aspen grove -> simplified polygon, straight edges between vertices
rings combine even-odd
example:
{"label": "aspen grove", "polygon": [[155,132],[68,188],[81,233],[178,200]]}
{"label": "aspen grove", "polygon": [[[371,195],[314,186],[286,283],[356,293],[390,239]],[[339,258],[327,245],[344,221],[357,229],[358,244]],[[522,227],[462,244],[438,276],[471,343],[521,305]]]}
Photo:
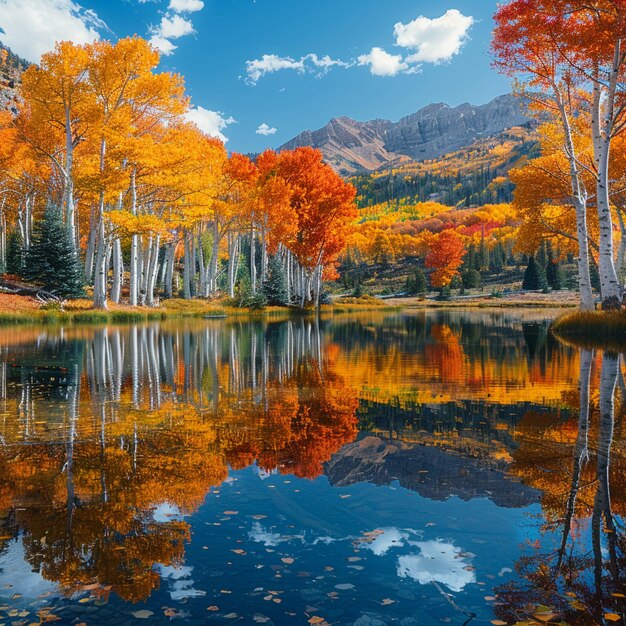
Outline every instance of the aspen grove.
{"label": "aspen grove", "polygon": [[106,309],[109,302],[155,306],[161,297],[210,298],[223,293],[250,306],[270,278],[268,267],[281,272],[286,291],[283,304],[319,304],[323,278],[335,276],[334,269],[356,216],[355,190],[322,161],[321,153],[308,147],[279,153],[266,151],[253,160],[241,154],[227,152],[221,140],[208,136],[186,118],[190,107],[180,75],[157,71],[160,55],[144,40],[136,36],[113,43],[104,40],[82,46],[63,41],[24,72],[18,114],[0,113],[0,264],[6,269],[11,237],[19,252],[24,276],[35,225],[51,206],[60,214],[59,225],[67,230],[73,254],[83,269],[85,284],[92,289],[94,308]]}

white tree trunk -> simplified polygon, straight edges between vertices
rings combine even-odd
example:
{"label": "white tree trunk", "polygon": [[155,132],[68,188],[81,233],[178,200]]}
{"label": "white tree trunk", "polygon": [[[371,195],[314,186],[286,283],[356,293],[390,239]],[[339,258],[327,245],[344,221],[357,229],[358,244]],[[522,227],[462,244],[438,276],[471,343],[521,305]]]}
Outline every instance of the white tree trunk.
{"label": "white tree trunk", "polygon": [[146,295],[146,304],[149,306],[154,306],[155,302],[154,296],[154,292],[158,270],[158,262],[160,242],[160,236],[156,235],[153,240],[152,245],[152,251],[150,259],[150,266],[148,272],[148,281]]}
{"label": "white tree trunk", "polygon": [[105,232],[104,216],[101,215],[98,222],[98,227],[96,243],[96,255],[94,281],[93,302],[94,309],[107,309],[106,289],[107,277],[107,266],[106,262],[108,250],[108,239]]}
{"label": "white tree trunk", "polygon": [[570,180],[573,203],[575,208],[578,249],[577,263],[578,271],[578,281],[580,301],[580,309],[584,311],[594,311],[594,305],[590,274],[590,264],[587,219],[587,195],[580,177],[576,153],[568,114],[559,92],[555,88],[560,115],[565,137],[565,152],[568,159],[570,171]]}
{"label": "white tree trunk", "polygon": [[[601,289],[601,294],[603,302],[610,298],[617,298],[621,303],[622,295],[622,288],[617,275],[614,260],[613,225],[609,196],[609,161],[612,133],[613,116],[609,113],[613,105],[612,99],[616,95],[610,89],[605,98],[602,93],[602,85],[598,75],[594,81],[592,100],[591,122],[594,158],[596,169],[596,201],[599,225],[599,270]],[[603,112],[603,106],[609,110]]]}
{"label": "white tree trunk", "polygon": [[191,258],[192,254],[191,250],[189,233],[185,230],[184,235],[184,256],[183,279],[183,283],[184,299],[191,299],[192,296],[191,291],[191,266],[193,262],[195,265],[195,259]]}
{"label": "white tree trunk", "polygon": [[120,238],[116,238],[113,243],[112,249],[113,261],[113,281],[111,291],[111,301],[117,304],[120,300],[124,269]]}

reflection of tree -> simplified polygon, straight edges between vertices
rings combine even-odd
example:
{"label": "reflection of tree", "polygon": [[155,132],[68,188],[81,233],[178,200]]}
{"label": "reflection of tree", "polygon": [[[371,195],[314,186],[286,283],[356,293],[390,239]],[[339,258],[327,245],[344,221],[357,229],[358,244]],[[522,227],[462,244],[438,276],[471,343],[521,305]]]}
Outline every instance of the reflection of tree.
{"label": "reflection of tree", "polygon": [[[615,512],[626,513],[626,495],[623,489],[626,458],[621,435],[615,440],[615,394],[620,368],[620,356],[606,352],[602,355],[599,382],[599,396],[596,404],[590,391],[593,366],[593,352],[582,348],[580,356],[579,422],[564,422],[557,416],[547,419],[529,415],[520,425],[518,436],[519,448],[515,454],[511,470],[529,484],[543,490],[542,507],[546,522],[534,547],[534,554],[522,557],[516,565],[521,581],[502,588],[498,591],[507,604],[498,607],[497,612],[502,619],[520,620],[541,605],[549,607],[568,624],[607,623],[606,614],[615,617],[624,613],[624,588],[626,584],[626,539],[622,522]],[[618,487],[612,496],[611,485]]]}
{"label": "reflection of tree", "polygon": [[[261,467],[313,478],[322,472],[322,465],[340,446],[356,437],[356,397],[335,370],[333,346],[324,344],[318,324],[302,320],[283,324],[252,323],[227,326],[203,324],[187,329],[152,326],[93,330],[73,340],[72,359],[58,357],[69,353],[64,337],[39,337],[36,347],[27,342],[9,348],[0,371],[0,400],[6,413],[20,415],[19,420],[0,421],[0,523],[11,536],[22,535],[28,561],[45,576],[70,589],[98,582],[132,602],[147,597],[160,581],[154,564],[181,565],[191,529],[183,516],[198,509],[212,485],[218,485],[227,477],[227,464],[242,468],[256,461]],[[36,350],[42,350],[47,370],[36,375]]]}

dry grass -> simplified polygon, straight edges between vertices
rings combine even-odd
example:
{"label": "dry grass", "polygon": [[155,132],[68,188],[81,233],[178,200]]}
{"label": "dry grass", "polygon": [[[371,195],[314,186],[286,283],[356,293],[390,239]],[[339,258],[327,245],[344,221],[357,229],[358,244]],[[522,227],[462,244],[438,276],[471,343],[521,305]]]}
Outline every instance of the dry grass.
{"label": "dry grass", "polygon": [[551,329],[555,336],[577,346],[604,349],[610,349],[621,352],[626,350],[626,310],[614,311],[576,312],[561,316],[553,323]]}

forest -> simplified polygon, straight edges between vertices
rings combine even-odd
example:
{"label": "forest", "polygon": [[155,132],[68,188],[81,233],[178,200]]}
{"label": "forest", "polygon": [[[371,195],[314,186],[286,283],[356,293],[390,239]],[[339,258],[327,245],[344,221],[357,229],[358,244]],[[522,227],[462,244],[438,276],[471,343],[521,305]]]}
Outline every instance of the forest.
{"label": "forest", "polygon": [[349,227],[357,216],[353,188],[336,175],[317,152],[307,147],[279,154],[269,150],[254,159],[227,151],[222,141],[207,136],[185,117],[191,109],[180,75],[155,71],[160,55],[144,40],[135,36],[112,43],[105,41],[80,46],[65,41],[43,56],[40,66],[32,65],[22,74],[17,116],[6,110],[0,121],[0,176],[1,210],[0,263],[8,274],[41,283],[51,296],[73,298],[91,295],[94,307],[101,309],[124,298],[131,305],[156,305],[161,297],[210,298],[219,292],[244,306],[319,302],[322,278],[331,277]]}
{"label": "forest", "polygon": [[[593,4],[552,0],[540,1],[541,19],[536,19],[535,3],[513,0],[497,9],[491,48],[494,68],[512,79],[534,122],[482,140],[438,160],[406,163],[343,181],[323,160],[321,152],[307,148],[248,156],[228,151],[221,140],[207,136],[189,120],[190,103],[181,75],[158,71],[159,53],[140,37],[82,45],[65,42],[21,72],[17,98],[0,117],[0,267],[7,275],[40,285],[51,299],[90,298],[96,310],[115,304],[157,306],[167,298],[220,300],[233,306],[259,308],[269,305],[317,306],[339,296],[385,295],[423,296],[435,290],[442,299],[471,289],[578,290],[581,310],[592,311],[598,298],[606,309],[621,308],[626,260],[626,97],[626,52],[622,43],[626,8],[610,0]],[[21,63],[3,50],[7,77]]]}

